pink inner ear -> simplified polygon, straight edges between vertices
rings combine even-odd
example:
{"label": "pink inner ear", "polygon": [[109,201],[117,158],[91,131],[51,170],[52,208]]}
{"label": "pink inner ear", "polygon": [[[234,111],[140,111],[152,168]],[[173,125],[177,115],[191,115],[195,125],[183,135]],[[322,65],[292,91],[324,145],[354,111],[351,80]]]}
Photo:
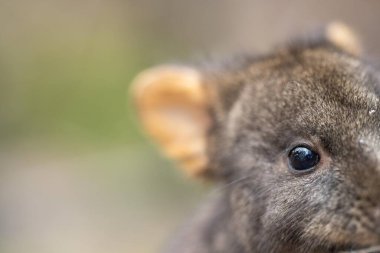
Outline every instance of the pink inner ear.
{"label": "pink inner ear", "polygon": [[200,74],[195,69],[180,67],[159,67],[144,72],[135,80],[135,86],[139,86],[136,90],[136,100],[142,120],[147,131],[161,146],[165,154],[178,161],[183,168],[190,174],[198,174],[206,168],[207,161],[206,150],[206,135],[210,122],[208,115],[208,106],[205,92],[201,81]]}
{"label": "pink inner ear", "polygon": [[178,106],[176,107],[168,107],[160,108],[160,114],[164,115],[164,117],[170,118],[173,122],[174,124],[185,125],[193,125],[191,113],[187,110]]}

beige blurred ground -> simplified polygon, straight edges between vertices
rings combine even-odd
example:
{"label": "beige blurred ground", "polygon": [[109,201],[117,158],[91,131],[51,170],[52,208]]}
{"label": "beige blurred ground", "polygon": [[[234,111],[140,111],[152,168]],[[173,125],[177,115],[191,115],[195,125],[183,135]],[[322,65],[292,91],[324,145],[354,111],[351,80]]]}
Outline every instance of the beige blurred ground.
{"label": "beige blurred ground", "polygon": [[7,253],[86,253],[157,252],[167,238],[200,200],[207,190],[205,185],[188,180],[172,167],[141,134],[127,95],[128,84],[139,70],[161,62],[194,60],[203,55],[223,55],[233,52],[248,50],[265,53],[273,45],[317,28],[332,20],[341,20],[352,26],[362,38],[366,54],[372,61],[379,62],[380,55],[379,16],[380,1],[258,1],[196,0],[192,1],[166,0],[44,0],[16,0],[10,1],[0,0],[0,222],[0,252]]}

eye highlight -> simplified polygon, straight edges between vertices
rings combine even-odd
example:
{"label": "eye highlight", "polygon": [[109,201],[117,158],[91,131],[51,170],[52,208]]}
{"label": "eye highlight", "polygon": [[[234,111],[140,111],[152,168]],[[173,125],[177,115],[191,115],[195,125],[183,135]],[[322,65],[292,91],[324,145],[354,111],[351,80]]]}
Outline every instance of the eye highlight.
{"label": "eye highlight", "polygon": [[320,157],[318,153],[314,151],[310,148],[304,145],[294,147],[292,150],[291,149],[288,155],[289,165],[294,172],[306,172],[311,170],[319,163],[320,159]]}

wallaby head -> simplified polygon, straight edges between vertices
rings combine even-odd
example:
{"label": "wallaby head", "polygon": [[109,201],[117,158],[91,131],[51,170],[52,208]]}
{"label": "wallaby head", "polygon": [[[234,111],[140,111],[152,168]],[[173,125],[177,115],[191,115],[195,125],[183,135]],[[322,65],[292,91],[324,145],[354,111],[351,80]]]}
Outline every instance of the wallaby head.
{"label": "wallaby head", "polygon": [[176,161],[188,174],[213,180],[225,186],[221,198],[212,201],[207,218],[202,220],[203,224],[190,229],[185,233],[197,238],[198,242],[183,240],[173,252],[332,252],[347,251],[373,247],[380,244],[380,82],[372,68],[360,60],[360,47],[352,31],[342,24],[334,23],[327,27],[320,39],[278,48],[268,55],[257,57],[247,55],[230,59],[224,64],[208,65],[204,67],[178,66],[160,66],[142,72],[134,81],[135,100],[141,120],[147,131],[161,146],[165,154]]}

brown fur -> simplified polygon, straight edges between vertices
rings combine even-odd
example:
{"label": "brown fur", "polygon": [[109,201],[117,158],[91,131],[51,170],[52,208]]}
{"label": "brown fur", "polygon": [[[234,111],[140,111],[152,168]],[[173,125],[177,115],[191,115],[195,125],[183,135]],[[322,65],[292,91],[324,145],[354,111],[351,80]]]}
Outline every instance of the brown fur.
{"label": "brown fur", "polygon": [[[380,244],[380,112],[379,104],[380,83],[375,72],[361,61],[352,51],[352,43],[337,43],[328,36],[315,42],[298,44],[281,48],[264,57],[244,56],[213,67],[199,68],[209,103],[204,109],[212,123],[207,129],[205,153],[207,157],[203,170],[221,186],[173,241],[167,252],[176,253],[215,253],[219,252],[238,253],[267,252],[334,252],[355,250]],[[317,150],[322,158],[314,171],[299,175],[291,173],[288,168],[287,155],[289,149],[299,143],[305,143]]]}

